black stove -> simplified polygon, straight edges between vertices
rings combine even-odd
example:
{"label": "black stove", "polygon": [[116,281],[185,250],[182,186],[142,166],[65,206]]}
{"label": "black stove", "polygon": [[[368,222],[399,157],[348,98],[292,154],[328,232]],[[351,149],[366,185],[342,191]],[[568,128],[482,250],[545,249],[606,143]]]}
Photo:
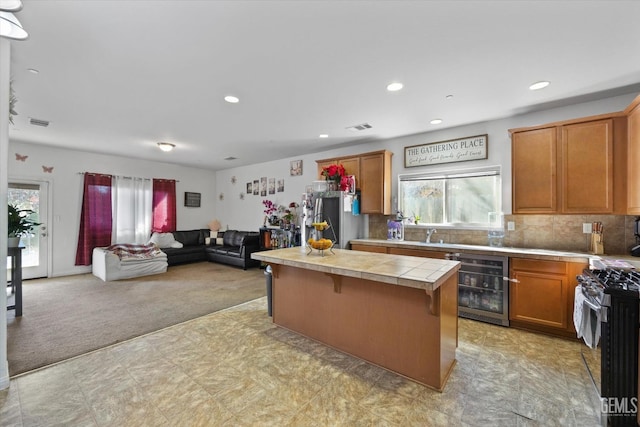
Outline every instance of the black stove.
{"label": "black stove", "polygon": [[[606,426],[637,426],[636,421],[637,410],[630,410],[630,402],[637,404],[638,390],[638,348],[640,324],[640,272],[630,269],[606,268],[597,270],[586,269],[577,278],[586,299],[585,303],[599,315],[601,334],[601,386],[600,395],[602,403],[601,408],[607,408],[607,412],[602,413]],[[611,412],[612,406],[616,410]]]}

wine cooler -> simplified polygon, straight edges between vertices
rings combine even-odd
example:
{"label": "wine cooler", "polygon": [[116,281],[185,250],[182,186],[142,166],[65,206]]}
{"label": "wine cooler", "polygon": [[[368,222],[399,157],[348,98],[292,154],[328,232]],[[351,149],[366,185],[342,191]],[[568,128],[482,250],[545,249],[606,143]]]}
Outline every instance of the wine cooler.
{"label": "wine cooler", "polygon": [[458,292],[459,316],[472,319],[505,326],[509,326],[508,307],[509,298],[508,291],[509,287],[507,279],[509,274],[508,267],[508,257],[462,254],[456,254],[455,259],[461,262],[461,267],[458,274]]}

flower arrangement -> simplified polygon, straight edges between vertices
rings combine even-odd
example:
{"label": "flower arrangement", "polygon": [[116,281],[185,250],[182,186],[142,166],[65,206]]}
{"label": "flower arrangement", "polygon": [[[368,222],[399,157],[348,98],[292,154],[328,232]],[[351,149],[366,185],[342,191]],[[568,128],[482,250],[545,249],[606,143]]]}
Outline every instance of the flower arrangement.
{"label": "flower arrangement", "polygon": [[296,210],[299,206],[296,202],[291,202],[288,207],[288,208],[284,210],[284,212],[283,219],[288,223],[293,223],[297,216],[297,212]]}
{"label": "flower arrangement", "polygon": [[273,213],[277,211],[279,206],[276,204],[267,199],[266,199],[262,201],[262,203],[265,207],[264,211],[263,211],[267,216],[271,216]]}
{"label": "flower arrangement", "polygon": [[323,168],[321,174],[328,181],[334,181],[341,191],[346,191],[349,187],[349,179],[347,178],[345,169],[343,165],[339,164],[332,164]]}

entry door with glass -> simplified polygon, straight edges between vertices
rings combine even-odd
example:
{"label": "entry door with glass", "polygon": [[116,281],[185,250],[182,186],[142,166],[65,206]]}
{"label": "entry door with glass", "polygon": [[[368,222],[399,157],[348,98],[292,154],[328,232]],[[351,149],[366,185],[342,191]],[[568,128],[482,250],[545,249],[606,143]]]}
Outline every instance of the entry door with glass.
{"label": "entry door with glass", "polygon": [[48,277],[48,210],[47,206],[48,196],[48,183],[39,181],[11,181],[8,186],[8,203],[16,206],[20,209],[28,209],[35,212],[29,217],[42,225],[36,227],[30,235],[21,237],[20,246],[24,247],[22,254],[22,275],[24,279],[44,277]]}

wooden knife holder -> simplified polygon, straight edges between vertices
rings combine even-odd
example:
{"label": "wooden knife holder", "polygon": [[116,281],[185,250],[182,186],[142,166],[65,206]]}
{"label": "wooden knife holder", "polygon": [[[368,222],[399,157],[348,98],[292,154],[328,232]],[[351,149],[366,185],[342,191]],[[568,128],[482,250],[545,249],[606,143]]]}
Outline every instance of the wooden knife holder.
{"label": "wooden knife holder", "polygon": [[590,252],[597,255],[598,254],[604,254],[603,235],[604,234],[598,233],[591,233],[591,235]]}

